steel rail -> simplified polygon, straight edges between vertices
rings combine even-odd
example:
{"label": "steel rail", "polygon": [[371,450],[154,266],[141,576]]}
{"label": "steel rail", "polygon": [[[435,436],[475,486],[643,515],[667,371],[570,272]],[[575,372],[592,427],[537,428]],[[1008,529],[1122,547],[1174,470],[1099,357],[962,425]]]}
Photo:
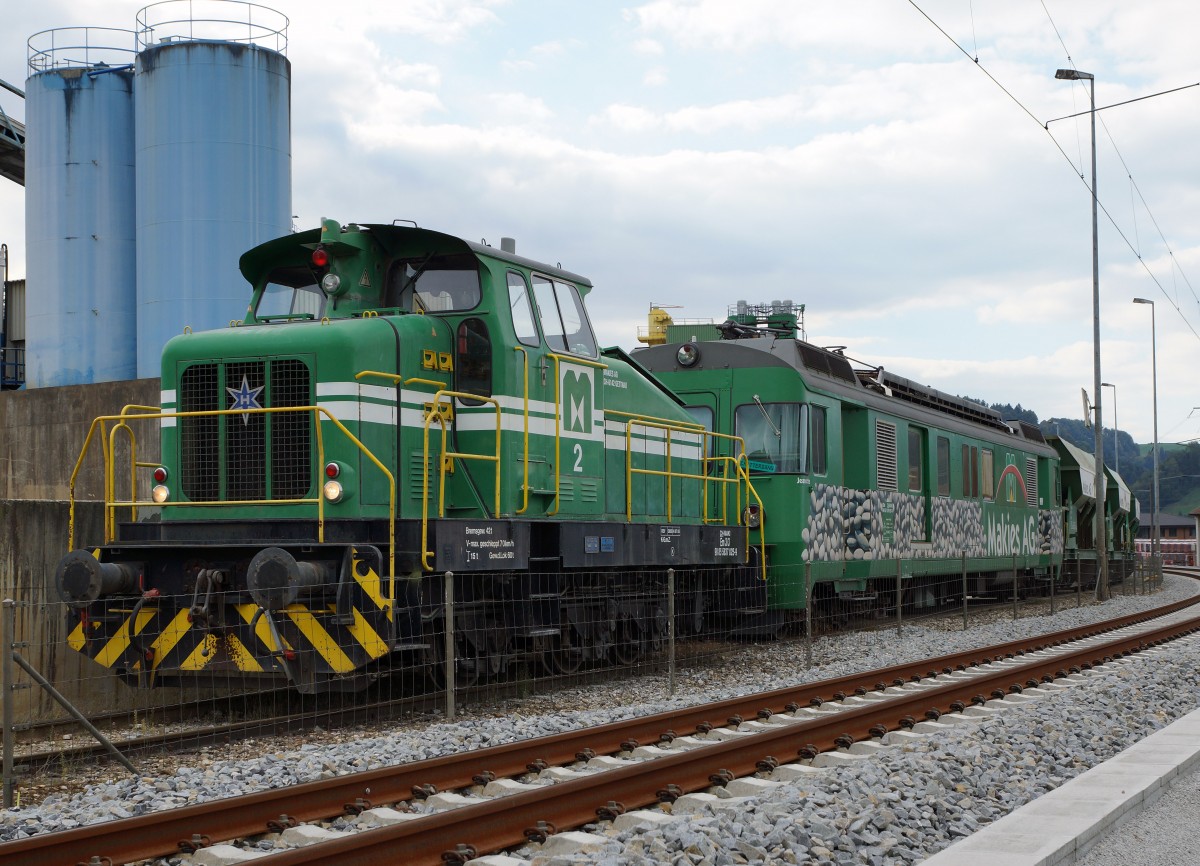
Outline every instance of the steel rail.
{"label": "steel rail", "polygon": [[[412,800],[414,788],[445,790],[469,787],[484,770],[499,777],[522,775],[536,759],[551,764],[571,763],[586,749],[598,754],[618,752],[634,743],[656,743],[678,731],[685,734],[713,721],[720,725],[735,717],[754,717],[764,710],[776,713],[798,706],[875,690],[1058,645],[1164,615],[1200,602],[1200,598],[1192,598],[1112,621],[837,678],[545,737],[418,762],[281,788],[0,844],[0,861],[7,866],[41,866],[46,863],[87,862],[91,857],[108,858],[114,863],[132,862],[177,853],[180,841],[199,836],[218,841],[262,834],[282,820],[303,822],[327,819],[343,813],[345,804],[384,804]],[[850,719],[851,709],[837,713],[839,719]]]}
{"label": "steel rail", "polygon": [[1198,618],[994,671],[838,712],[824,718],[793,722],[771,729],[588,776],[429,815],[387,827],[368,830],[316,845],[273,854],[271,866],[288,866],[335,862],[342,866],[374,866],[404,851],[404,862],[410,866],[436,866],[518,846],[545,833],[575,828],[622,812],[705,789],[801,758],[879,736],[883,730],[910,725],[917,714],[934,718],[958,704],[984,703],[989,692],[994,699],[1019,692],[1027,685],[1067,675],[1065,666],[1084,668],[1157,645],[1172,638],[1200,631]]}

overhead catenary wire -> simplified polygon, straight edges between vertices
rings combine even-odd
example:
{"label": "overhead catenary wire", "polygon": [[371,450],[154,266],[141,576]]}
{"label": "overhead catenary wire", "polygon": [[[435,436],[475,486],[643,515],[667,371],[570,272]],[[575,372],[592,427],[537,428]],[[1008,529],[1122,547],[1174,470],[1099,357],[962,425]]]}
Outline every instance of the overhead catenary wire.
{"label": "overhead catenary wire", "polygon": [[[1076,168],[1076,164],[1050,132],[1047,125],[1054,120],[1043,122],[990,72],[953,37],[922,9],[915,0],[908,0],[910,5],[966,57],[970,58],[975,66],[1026,115],[1041,127],[1064,158],[1080,178],[1085,187],[1095,197],[1099,210],[1103,212],[1106,218],[1137,259],[1146,273],[1155,284],[1166,301],[1172,306],[1188,328],[1199,341],[1200,334],[1188,319],[1181,307],[1171,296],[1159,278],[1154,274],[1136,246],[1130,239],[1096,193],[1090,186],[1083,172]],[[1095,109],[1097,113],[1105,108],[1121,105],[1163,94],[1150,94],[1150,95]],[[1172,252],[1171,259],[1174,266],[1179,268],[1190,288],[1191,284]],[[1175,92],[1197,85],[1184,85],[1161,93]],[[1059,35],[1059,40],[1073,68],[1069,52]],[[1158,224],[1147,204],[1147,210],[1157,229]],[[1051,18],[1051,25],[1058,36],[1058,30]],[[1111,135],[1105,127],[1111,143]],[[1132,175],[1125,166],[1131,180]],[[1160,238],[1162,236],[1161,229],[1159,229]],[[1090,110],[1082,113],[1090,114]],[[1046,5],[1042,2],[1043,10]],[[1048,18],[1050,13],[1046,9]],[[1121,163],[1125,165],[1123,158]],[[1067,115],[1072,117],[1077,115]]]}

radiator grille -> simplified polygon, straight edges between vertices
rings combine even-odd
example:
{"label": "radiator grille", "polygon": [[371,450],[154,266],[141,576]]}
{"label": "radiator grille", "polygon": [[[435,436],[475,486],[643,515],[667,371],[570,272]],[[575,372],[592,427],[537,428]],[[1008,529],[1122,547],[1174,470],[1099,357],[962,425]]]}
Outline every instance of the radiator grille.
{"label": "radiator grille", "polygon": [[[312,483],[312,421],[310,413],[248,413],[180,419],[181,490],[190,501],[203,502],[302,498],[308,496]],[[309,406],[311,389],[309,368],[299,359],[193,364],[180,377],[179,409],[183,412],[255,407],[272,408]]]}
{"label": "radiator grille", "polygon": [[1037,459],[1033,457],[1026,457],[1026,472],[1025,476],[1026,490],[1026,501],[1029,506],[1038,506],[1038,484]]}
{"label": "radiator grille", "polygon": [[[180,419],[180,448],[181,484],[184,495],[192,501],[216,501],[219,497],[219,415]],[[179,410],[183,412],[213,411],[224,407],[218,400],[218,367],[214,364],[197,364],[186,369],[180,379]]]}

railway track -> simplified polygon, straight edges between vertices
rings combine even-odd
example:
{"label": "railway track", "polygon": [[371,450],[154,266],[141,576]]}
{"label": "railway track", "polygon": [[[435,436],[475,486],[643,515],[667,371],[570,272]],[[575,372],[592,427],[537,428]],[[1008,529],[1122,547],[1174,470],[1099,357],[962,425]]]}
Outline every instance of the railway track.
{"label": "railway track", "polygon": [[[1147,626],[1148,618],[1195,605],[1190,600],[1104,624],[1121,630],[1105,638],[1101,626],[1091,626],[923,661],[528,741],[158,813],[0,845],[0,861],[10,864],[129,862],[177,853],[180,847],[244,838],[384,806],[406,809],[418,799],[445,798],[447,792],[491,786],[538,771],[560,776],[564,781],[447,811],[402,819],[394,825],[275,854],[270,863],[379,863],[383,851],[405,850],[407,863],[436,863],[507,848],[551,832],[596,822],[598,813],[611,815],[861,742],[907,726],[1040,684],[1198,628],[1200,612],[1189,613],[1182,624]],[[587,775],[575,772],[581,761],[607,763],[602,756],[623,754],[654,758]]]}

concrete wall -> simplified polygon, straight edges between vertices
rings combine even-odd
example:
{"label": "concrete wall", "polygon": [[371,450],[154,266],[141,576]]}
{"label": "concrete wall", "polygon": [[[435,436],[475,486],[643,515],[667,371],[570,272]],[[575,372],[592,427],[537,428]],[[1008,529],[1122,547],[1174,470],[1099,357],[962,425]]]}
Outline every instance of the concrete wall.
{"label": "concrete wall", "polygon": [[[140,380],[0,393],[0,543],[0,597],[17,601],[14,637],[21,655],[87,714],[138,707],[162,700],[165,696],[140,694],[116,680],[108,671],[67,647],[68,611],[59,600],[54,585],[55,566],[68,549],[70,478],[94,417],[118,413],[126,404],[159,405],[159,380]],[[96,439],[76,481],[76,548],[103,543],[103,463],[100,439]],[[13,701],[17,722],[65,715],[36,685],[2,696]],[[137,430],[139,460],[155,461],[159,453],[157,422],[143,422]],[[127,440],[122,438],[117,448],[118,456],[128,460]],[[17,669],[17,683],[30,683],[29,677]],[[128,461],[120,476],[129,479]]]}
{"label": "concrete wall", "polygon": [[[0,392],[0,500],[66,500],[69,496],[70,479],[93,419],[103,415],[117,415],[125,405],[159,406],[160,387],[158,378],[18,391]],[[103,499],[103,463],[100,440],[95,440],[76,483],[76,499]],[[136,429],[140,460],[156,460],[159,453],[157,422],[142,422]],[[126,455],[125,437],[120,438],[117,451],[119,457]],[[121,476],[128,478],[128,467]]]}

